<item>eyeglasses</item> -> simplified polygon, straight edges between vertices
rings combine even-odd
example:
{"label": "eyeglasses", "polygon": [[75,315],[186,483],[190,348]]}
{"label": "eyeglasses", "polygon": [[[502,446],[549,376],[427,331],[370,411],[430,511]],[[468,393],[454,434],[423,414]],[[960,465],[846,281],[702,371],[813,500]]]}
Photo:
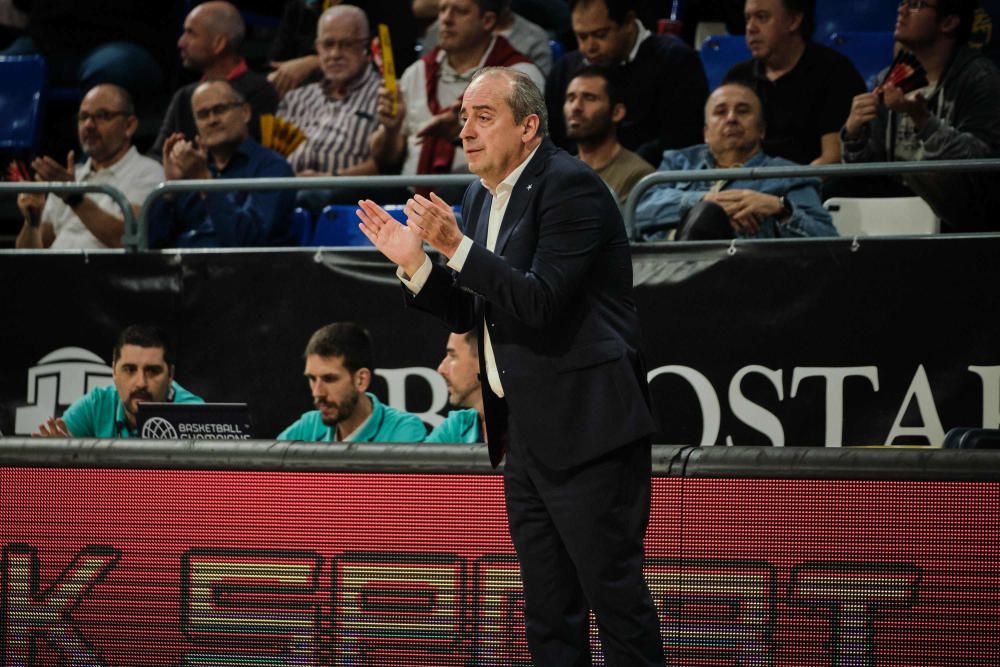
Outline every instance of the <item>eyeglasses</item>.
{"label": "eyeglasses", "polygon": [[924,0],[901,0],[899,4],[899,8],[905,8],[911,12],[916,12],[925,8],[937,10],[938,5],[929,3]]}
{"label": "eyeglasses", "polygon": [[316,47],[323,50],[330,51],[338,48],[342,51],[350,51],[363,49],[368,43],[368,38],[361,38],[359,39],[353,39],[337,40],[333,39],[321,40],[316,40]]}
{"label": "eyeglasses", "polygon": [[242,106],[245,103],[236,101],[227,103],[218,104],[211,107],[193,110],[193,113],[196,119],[201,120],[206,120],[213,116],[221,116],[228,111],[234,108]]}
{"label": "eyeglasses", "polygon": [[77,114],[78,122],[82,124],[92,119],[96,122],[107,122],[116,117],[129,115],[129,113],[125,111],[111,111],[102,109],[92,113],[81,111]]}

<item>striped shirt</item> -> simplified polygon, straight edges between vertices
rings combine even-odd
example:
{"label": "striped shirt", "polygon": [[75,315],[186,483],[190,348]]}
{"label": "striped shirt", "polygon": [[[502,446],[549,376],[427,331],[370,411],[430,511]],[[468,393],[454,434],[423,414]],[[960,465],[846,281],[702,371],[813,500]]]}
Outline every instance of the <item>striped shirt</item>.
{"label": "striped shirt", "polygon": [[348,85],[346,98],[338,101],[329,95],[325,82],[314,83],[290,91],[280,102],[277,115],[293,123],[303,131],[307,139],[287,158],[295,173],[308,169],[334,174],[338,170],[356,165],[369,157],[369,138],[378,126],[377,112],[377,98],[382,79],[373,68],[368,67],[360,77]]}

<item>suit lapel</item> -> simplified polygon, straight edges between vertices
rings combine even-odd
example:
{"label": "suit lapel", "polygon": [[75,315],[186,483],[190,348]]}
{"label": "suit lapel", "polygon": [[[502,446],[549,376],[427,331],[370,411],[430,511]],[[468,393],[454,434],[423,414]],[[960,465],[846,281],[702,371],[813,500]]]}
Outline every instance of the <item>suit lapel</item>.
{"label": "suit lapel", "polygon": [[542,143],[516,183],[502,221],[495,250],[496,255],[502,254],[507,242],[522,219],[524,210],[537,190],[537,185],[548,159],[556,147],[546,138]]}
{"label": "suit lapel", "polygon": [[482,192],[481,201],[474,231],[472,238],[474,242],[484,247],[487,245],[488,228],[490,211],[492,204],[492,196],[486,188],[482,186]]}

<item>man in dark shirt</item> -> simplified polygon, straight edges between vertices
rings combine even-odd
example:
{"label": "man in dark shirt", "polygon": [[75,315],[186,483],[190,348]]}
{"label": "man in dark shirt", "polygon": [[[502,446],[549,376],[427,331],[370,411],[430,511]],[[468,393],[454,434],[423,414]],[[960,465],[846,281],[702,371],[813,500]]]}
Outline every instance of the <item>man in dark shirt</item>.
{"label": "man in dark shirt", "polygon": [[[150,212],[149,242],[151,247],[221,247],[279,245],[292,245],[290,221],[295,195],[293,190],[256,192],[246,190],[230,192],[213,191],[184,193],[172,198],[163,197],[155,201]],[[293,177],[292,169],[281,155],[263,147],[249,136],[247,124],[251,116],[249,105],[229,82],[210,81],[199,84],[192,95],[192,112],[197,124],[198,138],[190,142],[180,133],[173,134],[164,141],[163,156],[164,174],[167,180]]]}
{"label": "man in dark shirt", "polygon": [[839,131],[848,115],[853,97],[866,91],[864,80],[850,61],[840,53],[811,41],[814,24],[815,0],[745,0],[746,40],[754,59],[735,65],[727,74],[725,82],[738,81],[749,84],[762,100],[767,131],[764,140],[764,150],[768,155],[785,158],[801,164],[835,163],[840,161]]}
{"label": "man in dark shirt", "polygon": [[[228,80],[249,104],[252,114],[250,125],[251,136],[260,137],[259,114],[272,114],[277,110],[278,98],[275,90],[265,77],[249,70],[246,62],[239,52],[245,33],[245,25],[239,12],[231,3],[222,1],[209,1],[194,7],[184,20],[184,30],[177,43],[184,68],[202,72],[202,81],[221,79]],[[156,140],[150,151],[150,156],[160,160],[166,139],[178,131],[189,139],[195,138],[196,126],[191,111],[192,95],[198,83],[192,83],[181,88],[176,92],[168,108]]]}
{"label": "man in dark shirt", "polygon": [[707,82],[701,62],[696,53],[677,38],[665,35],[652,35],[636,17],[633,0],[571,0],[571,20],[580,50],[568,54],[555,64],[546,82],[545,94],[552,140],[560,146],[572,149],[572,143],[567,137],[562,108],[568,84],[579,69],[589,64],[612,68],[622,87],[627,114],[618,128],[618,140],[626,148],[635,152],[652,164],[658,164],[664,149],[685,147],[701,141],[702,109],[708,94]]}

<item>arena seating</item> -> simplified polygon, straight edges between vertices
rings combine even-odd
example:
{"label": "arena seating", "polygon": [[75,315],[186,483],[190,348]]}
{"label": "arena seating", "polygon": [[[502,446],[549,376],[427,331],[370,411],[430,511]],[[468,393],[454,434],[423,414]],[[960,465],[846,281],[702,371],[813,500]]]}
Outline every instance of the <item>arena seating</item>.
{"label": "arena seating", "polygon": [[38,146],[39,132],[46,102],[46,83],[47,69],[45,59],[40,56],[9,56],[0,58],[0,149],[32,151]]}

